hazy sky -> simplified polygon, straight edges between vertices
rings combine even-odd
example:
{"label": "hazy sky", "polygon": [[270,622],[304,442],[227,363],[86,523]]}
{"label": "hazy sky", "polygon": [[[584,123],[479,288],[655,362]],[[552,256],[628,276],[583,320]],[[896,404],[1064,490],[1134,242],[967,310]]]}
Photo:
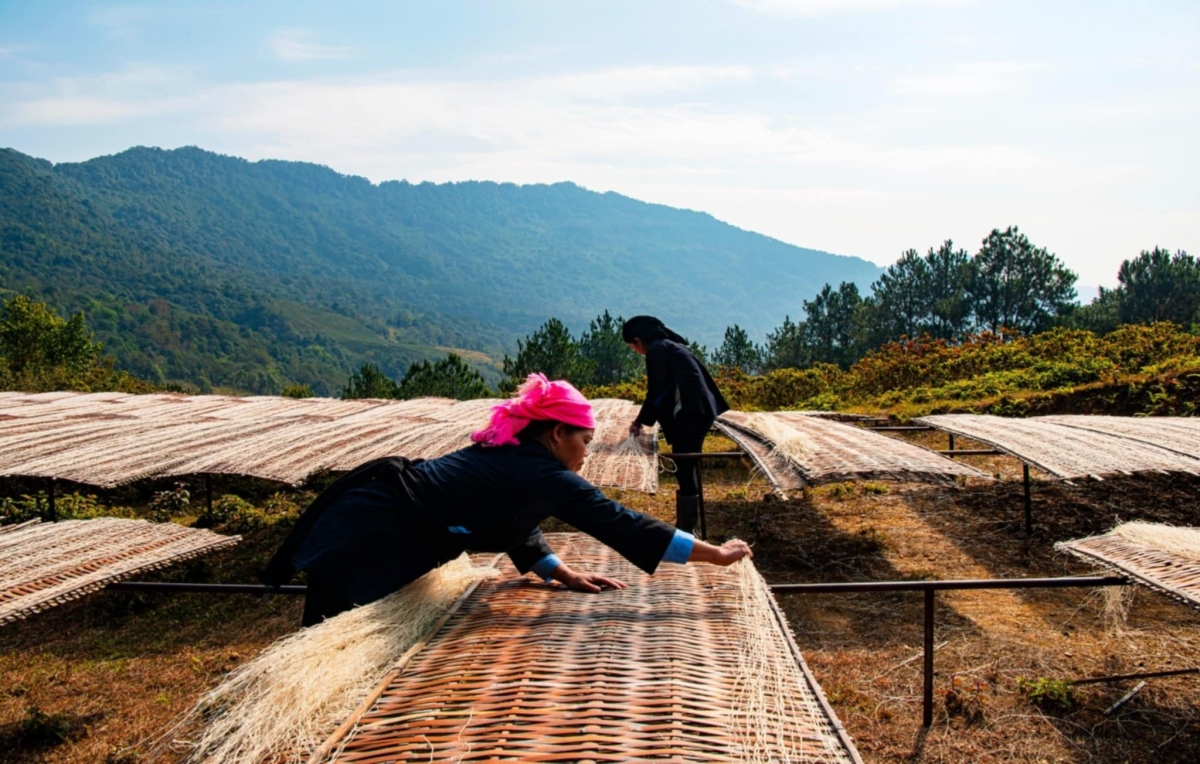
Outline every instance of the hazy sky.
{"label": "hazy sky", "polygon": [[1120,261],[1154,245],[1200,253],[1200,3],[985,0],[717,0],[609,2],[162,2],[140,5],[0,0],[0,144],[55,161],[76,161],[142,144],[171,148],[191,144],[240,157],[307,160],[376,181],[489,179],[522,183],[570,180],[590,188],[696,210],[791,243],[888,263],[910,246],[925,251],[949,237],[973,252],[990,229],[1015,224],[1080,274],[1080,284],[1113,284]]}

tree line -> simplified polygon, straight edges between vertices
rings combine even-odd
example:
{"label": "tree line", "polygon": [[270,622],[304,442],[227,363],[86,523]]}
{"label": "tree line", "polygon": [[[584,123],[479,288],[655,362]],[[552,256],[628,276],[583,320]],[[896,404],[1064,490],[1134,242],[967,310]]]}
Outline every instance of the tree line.
{"label": "tree line", "polygon": [[[1081,328],[1103,335],[1122,325],[1171,321],[1188,329],[1200,323],[1200,263],[1189,254],[1156,247],[1122,263],[1115,289],[1101,288],[1099,296],[1085,307],[1075,304],[1077,276],[1044,247],[1038,247],[1015,227],[992,231],[973,255],[948,240],[923,255],[910,248],[875,281],[865,297],[853,283],[827,284],[812,299],[802,301],[802,317],[795,321],[789,316],[758,345],[738,324],[726,328],[722,343],[712,350],[692,342],[691,349],[702,362],[755,374],[786,368],[805,369],[822,363],[847,369],[875,349],[899,340],[924,338],[958,344],[982,333],[1030,336],[1056,327]],[[505,355],[499,393],[509,393],[531,372],[539,371],[582,387],[608,386],[639,379],[645,366],[621,338],[622,319],[604,311],[576,338],[562,321],[553,317],[519,343],[515,358]],[[484,386],[464,386],[448,397],[485,397]],[[360,370],[343,395],[365,389]]]}
{"label": "tree line", "polygon": [[711,356],[714,362],[753,374],[783,368],[807,368],[823,362],[846,369],[871,351],[898,340],[925,338],[956,343],[981,333],[1031,335],[1056,327],[1083,328],[1102,335],[1122,325],[1170,321],[1189,328],[1200,322],[1200,264],[1183,250],[1173,254],[1157,246],[1121,263],[1117,288],[1105,289],[1087,306],[1076,305],[1075,275],[1051,252],[1035,245],[1015,227],[990,232],[974,256],[948,241],[922,255],[910,248],[872,284],[870,295],[862,296],[855,284],[826,285],[813,299],[802,301],[802,317],[795,321],[786,315],[783,324],[767,334],[765,343],[758,345],[737,324],[727,329],[722,343]]}
{"label": "tree line", "polygon": [[[949,241],[923,255],[910,249],[884,271],[864,297],[853,283],[827,284],[810,300],[804,300],[798,321],[789,316],[758,345],[738,324],[727,328],[721,344],[711,351],[693,342],[691,349],[703,362],[756,374],[777,369],[803,369],[826,363],[847,369],[870,352],[896,340],[925,338],[959,344],[981,333],[1031,335],[1054,327],[1081,328],[1103,335],[1123,325],[1169,321],[1195,331],[1200,322],[1200,262],[1186,252],[1155,247],[1121,263],[1116,288],[1103,288],[1090,305],[1075,305],[1075,275],[1045,248],[1035,246],[1016,227],[991,232],[973,256]],[[645,371],[643,361],[621,339],[623,319],[605,310],[577,337],[555,317],[518,342],[516,355],[503,357],[504,378],[494,391],[479,372],[457,355],[412,364],[397,381],[370,362],[354,371],[341,391],[342,398],[407,398],[434,396],[466,399],[508,394],[532,371],[567,380],[584,389],[637,381]],[[150,384],[119,370],[86,325],[82,312],[64,319],[44,303],[20,294],[0,304],[0,388],[33,391],[61,389],[146,391],[169,388]],[[286,385],[281,394],[299,397],[314,395],[308,385]]]}

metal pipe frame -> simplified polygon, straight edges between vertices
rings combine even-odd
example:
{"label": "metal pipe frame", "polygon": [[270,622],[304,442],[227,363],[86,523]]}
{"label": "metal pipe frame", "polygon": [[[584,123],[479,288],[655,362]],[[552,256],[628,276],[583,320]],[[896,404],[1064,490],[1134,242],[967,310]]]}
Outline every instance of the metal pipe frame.
{"label": "metal pipe frame", "polygon": [[955,456],[971,456],[994,455],[1003,455],[1004,452],[994,449],[951,449],[947,450],[940,450],[935,452],[942,455]]}
{"label": "metal pipe frame", "polygon": [[769,585],[774,594],[792,594],[920,591],[924,593],[923,666],[923,727],[928,728],[932,725],[934,677],[934,631],[935,593],[940,590],[1064,588],[1116,586],[1130,585],[1130,579],[1117,576],[1097,576],[1091,577],[1030,578],[1024,579],[993,579],[865,582],[800,584],[781,584]]}
{"label": "metal pipe frame", "polygon": [[1024,503],[1025,532],[1028,539],[1032,536],[1031,486],[1030,470],[1028,463],[1023,463]]}
{"label": "metal pipe frame", "polygon": [[[924,593],[923,665],[923,727],[932,726],[934,677],[934,639],[935,593],[940,590],[1063,588],[1122,586],[1131,584],[1127,578],[1115,576],[1097,577],[1070,577],[1050,578],[864,582],[769,585],[774,594],[854,593],[888,591],[920,591]],[[166,593],[266,594],[303,595],[308,591],[306,586],[290,586],[272,587],[264,585],[126,581],[110,584],[107,589],[121,591],[142,591]],[[1155,674],[1165,676],[1197,672],[1196,668],[1174,672],[1162,672]],[[1088,679],[1075,683],[1088,683]]]}
{"label": "metal pipe frame", "polygon": [[276,594],[291,595],[303,595],[307,593],[307,586],[288,585],[277,587],[273,587],[265,585],[247,584],[185,583],[133,581],[123,581],[110,584],[105,588],[110,590],[127,591],[139,591],[169,593],[251,594],[258,595]]}

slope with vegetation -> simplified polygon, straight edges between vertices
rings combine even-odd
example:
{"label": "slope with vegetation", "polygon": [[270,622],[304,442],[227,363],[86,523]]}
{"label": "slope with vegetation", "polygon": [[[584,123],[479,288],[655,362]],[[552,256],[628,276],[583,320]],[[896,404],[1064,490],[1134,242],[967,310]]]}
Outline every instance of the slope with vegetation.
{"label": "slope with vegetation", "polygon": [[[475,182],[448,184],[372,183],[311,164],[273,161],[251,162],[191,148],[170,151],[138,148],[79,164],[55,164],[0,149],[0,291],[46,301],[61,313],[84,310],[94,330],[125,370],[155,382],[273,394],[289,383],[305,384],[319,394],[333,394],[351,371],[367,361],[396,377],[416,361],[441,359],[448,348],[464,358],[496,357],[550,314],[579,325],[607,304],[630,314],[655,308],[714,336],[733,318],[765,330],[775,308],[831,279],[866,284],[879,270],[867,261],[806,250],[735,228],[703,214],[639,202],[614,193],[596,194],[569,183],[532,186]],[[471,363],[494,383],[500,370],[475,360]]]}

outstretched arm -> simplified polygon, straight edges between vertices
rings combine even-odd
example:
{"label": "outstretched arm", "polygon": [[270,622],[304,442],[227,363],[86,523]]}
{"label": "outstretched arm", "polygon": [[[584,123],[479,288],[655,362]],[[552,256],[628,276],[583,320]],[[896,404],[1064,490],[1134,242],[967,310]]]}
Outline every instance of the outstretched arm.
{"label": "outstretched arm", "polygon": [[[728,566],[746,557],[754,557],[751,548],[745,541],[734,539],[717,546],[698,540],[693,541],[691,552],[687,558],[688,562],[700,562],[723,566]],[[623,589],[628,587],[624,582],[594,572],[576,571],[564,563],[558,562],[557,566],[549,573],[549,577],[574,590],[589,592],[599,592],[605,589]]]}
{"label": "outstretched arm", "polygon": [[723,566],[728,566],[740,560],[744,557],[754,557],[751,548],[745,541],[738,539],[732,539],[719,546],[712,545],[700,540],[695,540],[690,554],[688,558],[688,562],[701,562]]}

